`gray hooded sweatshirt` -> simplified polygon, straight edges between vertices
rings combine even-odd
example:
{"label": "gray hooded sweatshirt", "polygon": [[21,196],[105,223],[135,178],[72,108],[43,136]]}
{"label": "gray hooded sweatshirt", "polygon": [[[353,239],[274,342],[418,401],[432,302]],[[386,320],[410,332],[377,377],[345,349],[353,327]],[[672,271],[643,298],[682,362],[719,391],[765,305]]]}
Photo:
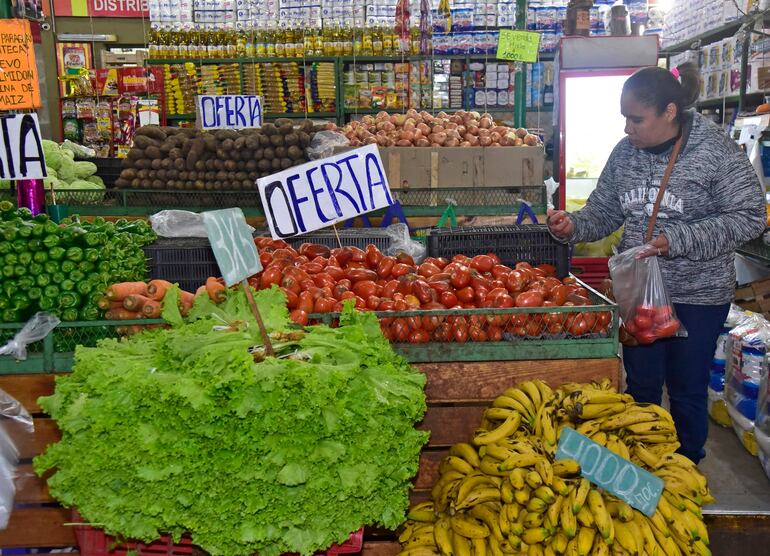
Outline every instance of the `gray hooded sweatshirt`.
{"label": "gray hooded sweatshirt", "polygon": [[[660,265],[666,286],[674,302],[701,305],[726,304],[733,299],[735,283],[734,257],[736,248],[760,235],[765,228],[766,212],[764,192],[745,152],[717,126],[697,113],[686,112],[683,128],[683,146],[672,173],[659,210],[654,237],[663,232],[669,241],[669,255],[660,259]],[[619,252],[643,244],[647,225],[672,149],[658,155],[636,148],[624,137],[613,150],[585,207],[571,215],[576,228],[569,243],[597,241],[625,225]]]}

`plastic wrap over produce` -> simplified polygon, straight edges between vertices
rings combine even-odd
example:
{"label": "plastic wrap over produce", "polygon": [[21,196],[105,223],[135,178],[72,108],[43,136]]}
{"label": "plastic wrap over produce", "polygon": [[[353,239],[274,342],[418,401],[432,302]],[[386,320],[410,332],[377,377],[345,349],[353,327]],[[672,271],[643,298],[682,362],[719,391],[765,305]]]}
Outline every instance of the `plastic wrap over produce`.
{"label": "plastic wrap over produce", "polygon": [[420,242],[411,239],[408,226],[402,223],[398,223],[388,226],[385,231],[391,241],[389,246],[384,253],[387,255],[396,256],[400,253],[405,253],[411,256],[416,264],[420,264],[426,257],[426,247]]}
{"label": "plastic wrap over produce", "polygon": [[346,136],[339,132],[327,130],[316,133],[306,151],[307,156],[311,160],[316,160],[333,156],[335,148],[346,147],[350,146],[350,143]]}
{"label": "plastic wrap over produce", "polygon": [[0,347],[0,355],[11,355],[17,360],[26,360],[27,356],[27,346],[43,339],[61,322],[57,317],[45,312],[38,312],[31,317],[20,331],[4,346]]}
{"label": "plastic wrap over produce", "polygon": [[17,467],[19,452],[9,433],[12,428],[20,431],[24,434],[31,435],[34,431],[33,419],[27,411],[19,402],[4,391],[0,389],[0,415],[3,419],[0,428],[0,529],[6,529],[12,511],[15,493],[15,482],[17,478]]}
{"label": "plastic wrap over produce", "polygon": [[770,324],[760,315],[754,314],[732,330],[728,337],[726,351],[727,358],[725,368],[725,397],[727,404],[745,418],[753,422],[757,414],[757,401],[762,376],[767,374],[766,356],[770,339]]}

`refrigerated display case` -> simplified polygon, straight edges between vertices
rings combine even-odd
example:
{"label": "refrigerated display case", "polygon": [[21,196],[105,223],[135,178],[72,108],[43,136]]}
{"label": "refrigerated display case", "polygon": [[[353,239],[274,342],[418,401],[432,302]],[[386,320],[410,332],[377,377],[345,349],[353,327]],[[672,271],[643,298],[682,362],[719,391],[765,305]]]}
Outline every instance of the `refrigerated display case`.
{"label": "refrigerated display case", "polygon": [[[657,37],[564,37],[560,44],[558,101],[559,107],[559,206],[570,211],[580,210],[596,186],[600,175],[613,148],[624,136],[625,121],[620,112],[620,98],[624,81],[639,68],[657,63]],[[608,238],[589,244],[575,244],[573,251],[573,270],[590,283],[597,284],[608,275],[607,260],[620,238],[620,230]]]}

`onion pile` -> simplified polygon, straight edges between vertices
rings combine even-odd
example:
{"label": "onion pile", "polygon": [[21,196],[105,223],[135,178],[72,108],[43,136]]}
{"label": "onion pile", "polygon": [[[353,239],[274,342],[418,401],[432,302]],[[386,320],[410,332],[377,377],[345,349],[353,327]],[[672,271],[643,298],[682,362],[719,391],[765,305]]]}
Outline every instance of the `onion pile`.
{"label": "onion pile", "polygon": [[496,125],[492,116],[488,113],[480,114],[474,111],[469,112],[462,110],[450,115],[440,112],[435,116],[425,111],[421,112],[411,109],[404,114],[389,114],[383,111],[374,116],[366,115],[359,121],[353,121],[340,128],[332,123],[328,125],[328,129],[339,131],[347,137],[353,147],[369,144],[375,144],[384,147],[499,147],[542,146],[540,138],[524,128],[515,129],[505,126]]}

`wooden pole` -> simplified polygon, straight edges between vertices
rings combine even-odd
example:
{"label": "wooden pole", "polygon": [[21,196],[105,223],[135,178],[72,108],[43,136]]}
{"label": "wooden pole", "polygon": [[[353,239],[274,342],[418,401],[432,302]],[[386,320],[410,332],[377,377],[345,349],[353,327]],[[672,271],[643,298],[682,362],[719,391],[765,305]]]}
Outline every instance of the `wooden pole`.
{"label": "wooden pole", "polygon": [[265,327],[260,314],[250,286],[247,280],[243,280],[241,284],[245,292],[252,312],[257,322],[265,347],[266,355],[271,357],[274,356],[274,351],[267,331]]}

